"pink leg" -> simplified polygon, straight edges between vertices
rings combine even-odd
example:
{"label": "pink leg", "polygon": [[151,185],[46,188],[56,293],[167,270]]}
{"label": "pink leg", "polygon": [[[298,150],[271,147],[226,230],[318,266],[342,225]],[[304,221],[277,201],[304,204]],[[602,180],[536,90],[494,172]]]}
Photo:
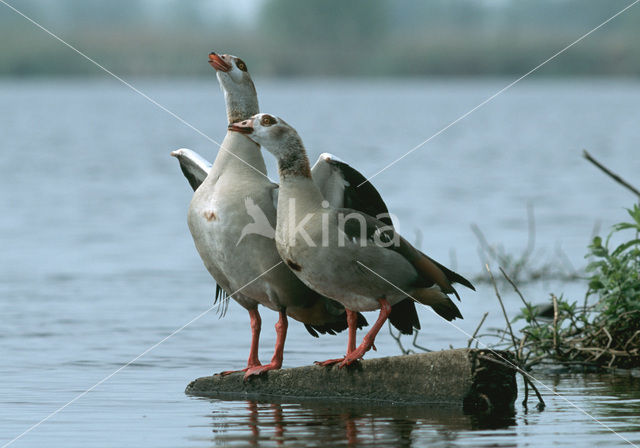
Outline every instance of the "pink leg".
{"label": "pink leg", "polygon": [[356,338],[357,324],[358,316],[356,312],[350,310],[346,310],[349,334],[348,335],[348,341],[347,354],[349,354],[356,349]]}
{"label": "pink leg", "polygon": [[341,363],[339,367],[347,366],[362,358],[367,351],[374,347],[375,338],[391,312],[391,307],[386,299],[378,299],[381,307],[379,316],[376,322],[365,336],[359,347],[347,355]]}
{"label": "pink leg", "polygon": [[261,318],[257,308],[249,310],[250,323],[252,334],[252,338],[249,358],[245,369],[234,371],[224,371],[219,374],[223,376],[238,372],[244,372],[253,367],[260,366],[261,364],[258,357],[258,351],[261,328]]}
{"label": "pink leg", "polygon": [[280,315],[279,320],[276,324],[276,344],[274,354],[270,363],[263,366],[256,366],[248,368],[244,376],[245,380],[252,376],[259,375],[267,371],[280,369],[283,361],[283,355],[288,325],[286,312],[280,311]]}
{"label": "pink leg", "polygon": [[[347,316],[348,330],[349,331],[348,336],[347,355],[356,349],[356,342],[357,321],[358,319],[357,312],[346,309]],[[322,366],[330,366],[337,363],[341,362],[346,358],[342,357],[344,358],[330,359],[322,362],[316,361],[315,364]]]}
{"label": "pink leg", "polygon": [[247,367],[253,367],[261,365],[258,355],[259,341],[261,329],[261,318],[257,309],[257,308],[249,311],[250,317],[250,324],[252,332],[252,338],[250,352]]}

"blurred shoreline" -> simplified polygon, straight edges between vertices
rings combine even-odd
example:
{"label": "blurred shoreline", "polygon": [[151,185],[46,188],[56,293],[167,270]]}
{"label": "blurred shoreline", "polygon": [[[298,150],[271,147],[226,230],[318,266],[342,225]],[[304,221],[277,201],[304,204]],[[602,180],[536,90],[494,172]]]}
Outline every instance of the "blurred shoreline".
{"label": "blurred shoreline", "polygon": [[[473,75],[454,75],[437,76],[429,75],[421,76],[413,75],[373,76],[362,78],[355,75],[351,76],[339,75],[332,76],[296,75],[283,76],[261,75],[254,76],[254,82],[258,88],[262,85],[291,84],[336,85],[343,87],[347,85],[384,85],[400,81],[404,82],[403,86],[414,84],[440,84],[445,85],[484,84],[503,87],[517,79],[519,75],[488,74],[479,76]],[[53,83],[72,86],[80,84],[117,84],[125,86],[105,72],[101,70],[93,74],[85,75],[69,74],[71,75],[41,73],[18,77],[12,76],[0,75],[0,85],[32,85],[41,84],[49,86]],[[565,75],[528,77],[520,83],[535,85],[571,83],[576,84],[589,84],[594,85],[611,83],[632,85],[640,83],[640,75],[591,75],[587,74],[573,75]],[[174,76],[138,75],[124,75],[114,73],[135,86],[140,83],[155,85],[166,84],[211,83],[216,91],[220,90],[214,74],[195,76],[178,75]]]}
{"label": "blurred shoreline", "polygon": [[[55,5],[43,0],[22,0],[12,2],[15,7],[118,75],[161,78],[209,76],[211,69],[205,61],[209,51],[235,54],[245,59],[253,76],[354,78],[421,77],[521,76],[612,16],[631,2],[620,0],[540,0],[536,2],[521,2],[513,0],[431,0],[426,2],[373,0],[302,2],[295,0],[244,0],[251,14],[242,20],[230,13],[240,14],[231,2],[176,1],[116,0],[109,2],[85,2],[78,0],[58,0]],[[630,9],[537,71],[535,76],[546,77],[591,76],[602,77],[640,77],[640,10],[640,6]],[[99,76],[98,68],[6,7],[0,4],[0,77],[67,76]]]}

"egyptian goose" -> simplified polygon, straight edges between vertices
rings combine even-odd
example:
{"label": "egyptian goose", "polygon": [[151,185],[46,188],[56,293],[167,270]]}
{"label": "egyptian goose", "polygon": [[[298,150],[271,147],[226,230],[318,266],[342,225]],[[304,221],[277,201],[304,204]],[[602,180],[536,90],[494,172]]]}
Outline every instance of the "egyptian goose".
{"label": "egyptian goose", "polygon": [[[266,166],[258,145],[241,134],[228,132],[213,164],[202,182],[198,184],[207,165],[202,159],[184,151],[176,153],[191,185],[196,188],[188,212],[188,224],[196,247],[207,269],[218,285],[216,296],[225,301],[229,295],[249,311],[252,333],[251,351],[245,372],[245,378],[281,367],[288,323],[287,315],[304,323],[310,334],[340,332],[348,327],[346,312],[340,304],[316,293],[303,284],[282,261],[276,249],[274,239],[261,234],[242,234],[243,229],[255,222],[247,210],[247,199],[263,214],[264,220],[274,228],[276,221],[275,201],[277,186],[266,177]],[[244,62],[235,56],[210,53],[209,62],[216,71],[218,80],[224,92],[227,114],[229,123],[249,117],[258,112],[258,102],[255,88]],[[258,349],[261,321],[257,307],[258,303],[279,313],[276,329],[277,336],[275,352],[269,365],[261,365],[258,359]],[[361,327],[367,324],[362,315],[350,316],[349,324]]]}
{"label": "egyptian goose", "polygon": [[406,241],[389,224],[366,213],[352,208],[338,208],[329,204],[312,178],[309,162],[301,139],[295,130],[281,119],[269,114],[258,114],[249,119],[230,125],[229,129],[240,135],[245,135],[277,157],[280,180],[276,234],[276,246],[281,256],[303,282],[312,289],[343,304],[349,313],[380,309],[379,317],[358,347],[350,339],[346,357],[327,361],[321,364],[328,365],[339,362],[341,367],[361,359],[374,345],[375,337],[390,314],[393,305],[409,298],[432,307],[436,313],[449,321],[463,316],[447,294],[452,294],[461,299],[451,284],[455,282],[474,289],[468,280],[432,260]]}

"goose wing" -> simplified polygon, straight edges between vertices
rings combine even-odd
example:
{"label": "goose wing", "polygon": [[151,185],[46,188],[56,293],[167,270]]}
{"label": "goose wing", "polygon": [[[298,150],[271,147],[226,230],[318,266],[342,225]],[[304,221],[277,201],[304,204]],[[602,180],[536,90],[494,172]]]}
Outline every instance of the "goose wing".
{"label": "goose wing", "polygon": [[[335,208],[351,208],[370,216],[375,217],[387,226],[393,226],[388,208],[376,188],[357,170],[339,158],[329,153],[323,153],[311,169],[313,179],[327,201]],[[390,323],[403,334],[412,334],[414,329],[421,328],[414,301],[410,299],[405,299],[392,307],[391,313],[389,317]]]}
{"label": "goose wing", "polygon": [[421,284],[418,286],[427,287],[437,285],[444,293],[453,293],[459,300],[459,295],[451,284],[458,283],[471,289],[476,290],[468,280],[432,259],[409,243],[401,236],[389,224],[353,209],[342,208],[337,211],[345,216],[355,214],[361,215],[365,224],[363,227],[360,220],[350,219],[345,221],[343,230],[347,238],[353,240],[360,240],[364,239],[385,249],[394,251],[398,253],[411,263],[419,274]]}
{"label": "goose wing", "polygon": [[185,177],[194,191],[199,187],[206,178],[211,168],[212,164],[194,151],[184,148],[179,149],[171,152],[171,155],[178,159],[181,169]]}
{"label": "goose wing", "polygon": [[[205,159],[196,152],[186,148],[181,148],[171,152],[171,156],[176,157],[179,162],[181,170],[194,191],[199,187],[206,178],[211,168],[212,164]],[[229,297],[226,291],[217,283],[214,299],[214,305],[218,305],[218,312],[220,316],[224,316],[228,308]]]}
{"label": "goose wing", "polygon": [[358,171],[350,165],[330,153],[323,153],[311,169],[314,182],[318,186],[324,197],[332,207],[354,209],[367,215],[375,217],[387,225],[393,225],[388,210],[381,196],[374,186]]}

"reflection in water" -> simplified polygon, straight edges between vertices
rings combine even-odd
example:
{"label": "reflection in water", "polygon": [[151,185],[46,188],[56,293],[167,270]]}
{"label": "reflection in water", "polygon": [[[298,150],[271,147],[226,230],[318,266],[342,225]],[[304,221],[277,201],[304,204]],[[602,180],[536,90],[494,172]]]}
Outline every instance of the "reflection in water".
{"label": "reflection in water", "polygon": [[620,370],[618,374],[596,373],[574,373],[559,375],[554,378],[554,386],[560,383],[571,382],[573,388],[568,388],[563,394],[570,395],[582,395],[591,405],[590,412],[599,415],[603,419],[610,419],[615,416],[618,421],[626,422],[618,425],[616,431],[621,432],[632,431],[636,432],[640,430],[640,382],[639,371],[628,371]]}
{"label": "reflection in water", "polygon": [[[514,415],[465,415],[459,408],[427,408],[415,406],[396,406],[392,405],[313,402],[302,404],[280,403],[267,403],[246,401],[233,414],[214,411],[211,417],[214,435],[213,440],[215,446],[247,445],[252,446],[369,446],[411,447],[416,445],[415,428],[428,428],[420,433],[419,446],[428,443],[440,443],[456,440],[460,432],[465,430],[506,428],[515,424]],[[223,402],[212,400],[215,406]],[[225,408],[230,403],[225,401]]]}

